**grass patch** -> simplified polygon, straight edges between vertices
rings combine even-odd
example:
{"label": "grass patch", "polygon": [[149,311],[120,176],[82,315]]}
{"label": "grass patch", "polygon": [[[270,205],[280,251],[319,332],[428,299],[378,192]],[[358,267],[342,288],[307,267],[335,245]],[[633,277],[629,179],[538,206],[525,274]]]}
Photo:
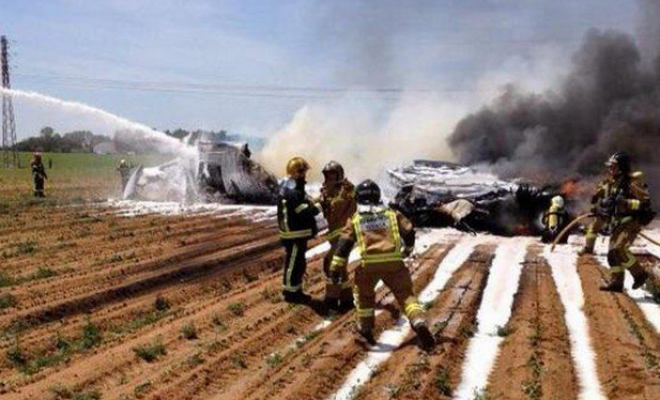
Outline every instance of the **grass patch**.
{"label": "grass patch", "polygon": [[228,309],[228,311],[232,314],[237,317],[239,317],[243,316],[245,311],[245,307],[244,304],[239,302],[240,303],[233,303],[229,304]]}
{"label": "grass patch", "polygon": [[17,305],[17,301],[13,295],[9,293],[5,293],[5,294],[0,295],[0,309],[4,309],[14,307]]}
{"label": "grass patch", "polygon": [[98,327],[93,323],[88,321],[82,328],[82,334],[80,338],[73,340],[63,337],[58,333],[54,341],[54,348],[46,353],[40,354],[30,358],[24,353],[19,344],[17,335],[16,345],[8,350],[6,357],[15,368],[27,375],[31,375],[36,373],[45,368],[61,364],[70,359],[73,355],[84,352],[98,345],[102,342],[102,336]]}
{"label": "grass patch", "polygon": [[193,323],[191,322],[187,322],[189,323],[184,324],[181,329],[181,333],[184,338],[188,340],[193,340],[198,338],[198,333],[197,329]]}
{"label": "grass patch", "polygon": [[155,310],[159,311],[163,311],[167,310],[171,308],[171,304],[170,303],[167,299],[160,295],[158,295],[154,302],[153,307]]}
{"label": "grass patch", "polygon": [[273,368],[281,364],[283,360],[283,356],[278,353],[270,353],[266,358],[266,362],[269,367]]}
{"label": "grass patch", "polygon": [[200,365],[204,363],[204,359],[201,353],[197,352],[188,358],[187,363],[189,366],[194,367]]}
{"label": "grass patch", "polygon": [[484,389],[485,390],[479,390],[475,389],[474,391],[474,395],[473,400],[494,400],[494,397],[490,395],[488,391]]}
{"label": "grass patch", "polygon": [[34,254],[37,250],[37,247],[35,242],[31,240],[30,240],[25,241],[20,243],[16,246],[15,255],[30,255]]}
{"label": "grass patch", "polygon": [[438,393],[445,396],[451,396],[453,388],[452,387],[449,378],[449,370],[444,367],[437,371],[434,381],[434,385]]}
{"label": "grass patch", "polygon": [[499,326],[499,324],[496,328],[496,333],[498,337],[506,337],[510,335],[513,331],[510,327],[506,326]]}
{"label": "grass patch", "polygon": [[88,320],[83,329],[83,335],[79,342],[79,346],[81,350],[85,350],[90,349],[99,345],[102,341],[102,336],[99,327],[95,324]]}
{"label": "grass patch", "polygon": [[0,272],[0,288],[12,286],[16,284],[16,279],[10,275],[5,272],[1,271]]}
{"label": "grass patch", "polygon": [[231,355],[230,359],[231,363],[234,367],[242,369],[246,369],[247,368],[247,364],[244,358],[241,354],[235,353]]}
{"label": "grass patch", "polygon": [[151,382],[147,381],[139,385],[134,388],[134,394],[136,398],[142,398],[146,395],[152,390],[153,386]]}
{"label": "grass patch", "polygon": [[38,280],[45,279],[57,276],[58,275],[57,271],[54,270],[48,267],[43,267],[43,266],[38,268],[38,270],[29,277],[29,280]]}
{"label": "grass patch", "polygon": [[153,310],[147,314],[138,317],[130,321],[126,325],[116,327],[113,331],[118,334],[132,333],[137,331],[141,329],[146,326],[154,324],[168,315],[170,313],[166,311],[157,310]]}
{"label": "grass patch", "polygon": [[147,362],[153,362],[162,356],[166,354],[166,349],[164,345],[161,340],[157,340],[149,344],[146,344],[134,347],[133,350],[136,356]]}
{"label": "grass patch", "polygon": [[95,388],[87,389],[76,387],[68,387],[60,384],[49,388],[51,395],[54,400],[99,400],[102,396],[100,391]]}
{"label": "grass patch", "polygon": [[470,323],[463,325],[460,329],[460,335],[466,338],[470,338],[474,336],[477,330],[476,326],[471,323]]}

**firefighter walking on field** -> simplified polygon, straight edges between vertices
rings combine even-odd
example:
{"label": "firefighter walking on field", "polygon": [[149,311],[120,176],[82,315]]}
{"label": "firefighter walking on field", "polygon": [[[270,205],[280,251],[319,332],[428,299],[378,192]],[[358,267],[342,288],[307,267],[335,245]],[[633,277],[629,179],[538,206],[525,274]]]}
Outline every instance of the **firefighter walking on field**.
{"label": "firefighter walking on field", "polygon": [[373,335],[375,320],[375,286],[381,279],[389,287],[419,338],[423,348],[430,349],[435,342],[428,328],[423,309],[414,295],[412,280],[403,260],[413,252],[415,240],[415,232],[411,223],[400,213],[382,205],[380,188],[375,182],[368,180],[359,184],[356,189],[356,198],[358,205],[358,210],[346,224],[341,234],[336,252],[330,268],[334,281],[340,281],[345,272],[348,255],[356,243],[361,256],[361,263],[354,275],[354,297],[358,323],[358,333],[371,344],[375,343]]}
{"label": "firefighter walking on field", "polygon": [[624,273],[627,268],[634,278],[633,288],[637,289],[644,284],[648,276],[630,250],[632,244],[644,225],[649,223],[656,215],[651,208],[651,199],[647,186],[644,181],[642,172],[632,172],[630,158],[625,152],[615,152],[605,164],[608,171],[608,177],[598,184],[596,192],[592,199],[592,213],[596,214],[596,219],[588,226],[585,239],[585,247],[581,250],[580,254],[592,254],[598,233],[605,228],[609,228],[611,232],[610,242],[607,257],[610,268],[611,277],[609,283],[600,287],[602,291],[622,292],[624,287]]}
{"label": "firefighter walking on field", "polygon": [[45,182],[48,178],[45,169],[45,167],[42,161],[42,154],[36,151],[33,155],[33,159],[31,163],[31,170],[33,181],[33,191],[34,197],[45,197],[44,189],[45,187]]}
{"label": "firefighter walking on field", "polygon": [[331,161],[323,168],[324,181],[321,191],[320,203],[327,222],[329,231],[327,238],[330,248],[323,260],[323,267],[326,278],[325,302],[328,308],[345,311],[353,308],[353,298],[351,284],[346,269],[342,269],[338,281],[333,280],[330,274],[330,266],[338,244],[342,229],[357,210],[357,204],[355,198],[355,187],[345,176],[343,167],[335,161]]}
{"label": "firefighter walking on field", "polygon": [[280,238],[286,252],[285,264],[283,270],[283,295],[286,302],[301,303],[309,301],[309,296],[304,294],[302,283],[306,268],[307,241],[317,235],[317,228],[315,216],[320,213],[320,206],[314,203],[305,192],[306,176],[310,166],[302,157],[294,157],[287,163],[287,171],[288,177],[280,185],[278,195],[278,221]]}

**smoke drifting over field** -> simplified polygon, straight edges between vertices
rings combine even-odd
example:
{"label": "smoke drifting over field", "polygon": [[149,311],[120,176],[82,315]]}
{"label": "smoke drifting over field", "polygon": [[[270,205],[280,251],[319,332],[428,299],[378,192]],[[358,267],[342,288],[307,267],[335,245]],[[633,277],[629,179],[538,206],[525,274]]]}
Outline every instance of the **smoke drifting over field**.
{"label": "smoke drifting over field", "polygon": [[652,184],[660,178],[660,159],[656,156],[660,145],[660,58],[660,5],[650,0],[643,0],[643,17],[636,37],[617,32],[592,30],[588,32],[580,49],[574,54],[570,71],[563,81],[556,89],[540,94],[525,93],[511,86],[488,106],[460,121],[448,142],[460,162],[492,164],[497,171],[506,175],[551,176],[558,178],[574,175],[592,176],[602,171],[602,162],[614,150],[625,150],[631,154],[636,166],[644,170],[654,191],[660,195],[660,186]]}

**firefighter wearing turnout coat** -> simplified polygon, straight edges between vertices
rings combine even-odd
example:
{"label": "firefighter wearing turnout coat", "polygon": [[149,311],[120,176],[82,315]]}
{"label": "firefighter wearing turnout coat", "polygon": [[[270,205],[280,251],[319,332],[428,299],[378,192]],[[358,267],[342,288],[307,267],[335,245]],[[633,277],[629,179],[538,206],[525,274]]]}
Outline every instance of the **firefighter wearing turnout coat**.
{"label": "firefighter wearing turnout coat", "polygon": [[34,197],[45,197],[44,189],[45,185],[45,180],[48,179],[42,159],[42,154],[37,152],[33,154],[33,159],[31,163],[31,170],[33,181],[33,191]]}
{"label": "firefighter wearing turnout coat", "polygon": [[[568,224],[568,215],[565,209],[565,202],[562,196],[557,195],[552,198],[549,209],[543,214],[542,221],[544,229],[542,236],[542,241],[545,243],[552,243],[560,232]],[[561,241],[561,243],[567,243],[567,234]]]}
{"label": "firefighter wearing turnout coat", "polygon": [[308,240],[316,236],[317,228],[315,216],[320,213],[320,207],[310,199],[305,190],[307,172],[311,168],[305,159],[298,157],[294,157],[287,163],[287,171],[288,177],[280,185],[278,195],[277,210],[280,239],[285,249],[286,255],[283,271],[283,294],[285,301],[297,303],[308,301],[310,297],[303,293],[302,281],[306,270],[306,253]]}
{"label": "firefighter wearing turnout coat", "polygon": [[598,233],[607,227],[611,232],[611,237],[607,257],[610,268],[610,281],[599,289],[605,291],[622,292],[624,285],[624,273],[627,268],[634,278],[633,288],[637,289],[644,284],[648,276],[630,250],[632,244],[644,225],[648,224],[656,216],[651,207],[651,199],[647,186],[644,181],[642,172],[631,172],[631,165],[629,156],[623,152],[615,152],[606,163],[608,177],[598,184],[596,192],[592,199],[592,212],[597,218],[588,226],[585,239],[585,245],[580,254],[592,254]]}
{"label": "firefighter wearing turnout coat", "polygon": [[345,176],[343,167],[335,161],[331,161],[323,168],[324,181],[321,191],[320,203],[322,207],[324,216],[328,224],[328,233],[327,238],[330,248],[323,260],[323,266],[326,277],[325,303],[329,308],[344,311],[350,310],[353,306],[353,298],[351,284],[346,269],[341,270],[341,275],[338,281],[333,280],[330,274],[330,266],[337,247],[342,230],[346,223],[357,210],[357,204],[355,198],[355,187]]}
{"label": "firefighter wearing turnout coat", "polygon": [[346,224],[343,230],[330,268],[333,279],[338,280],[343,276],[347,263],[347,257],[356,243],[361,256],[361,262],[355,273],[354,280],[354,297],[358,323],[358,333],[369,343],[374,344],[373,332],[375,321],[375,286],[381,279],[389,287],[419,338],[423,348],[430,349],[435,342],[428,328],[423,309],[414,295],[412,281],[403,259],[413,252],[415,240],[415,232],[411,223],[400,213],[382,205],[380,188],[375,182],[368,180],[359,184],[356,189],[357,211]]}

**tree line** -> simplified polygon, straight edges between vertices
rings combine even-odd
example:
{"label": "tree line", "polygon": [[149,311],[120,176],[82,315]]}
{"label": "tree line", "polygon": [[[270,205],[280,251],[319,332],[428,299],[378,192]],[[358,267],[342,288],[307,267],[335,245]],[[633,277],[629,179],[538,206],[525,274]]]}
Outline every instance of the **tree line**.
{"label": "tree line", "polygon": [[[113,141],[110,137],[103,135],[98,135],[88,130],[80,130],[64,133],[60,133],[50,126],[46,126],[41,129],[38,136],[29,137],[17,143],[15,147],[17,151],[33,152],[78,153],[90,153],[94,152],[94,148],[99,144]],[[203,133],[209,133],[218,140],[235,140],[236,138],[229,135],[223,130],[216,132],[207,132],[199,130],[190,131],[180,128],[172,130],[166,130],[162,133],[180,140],[190,136],[193,140]],[[117,146],[118,152],[124,152],[122,146]]]}

